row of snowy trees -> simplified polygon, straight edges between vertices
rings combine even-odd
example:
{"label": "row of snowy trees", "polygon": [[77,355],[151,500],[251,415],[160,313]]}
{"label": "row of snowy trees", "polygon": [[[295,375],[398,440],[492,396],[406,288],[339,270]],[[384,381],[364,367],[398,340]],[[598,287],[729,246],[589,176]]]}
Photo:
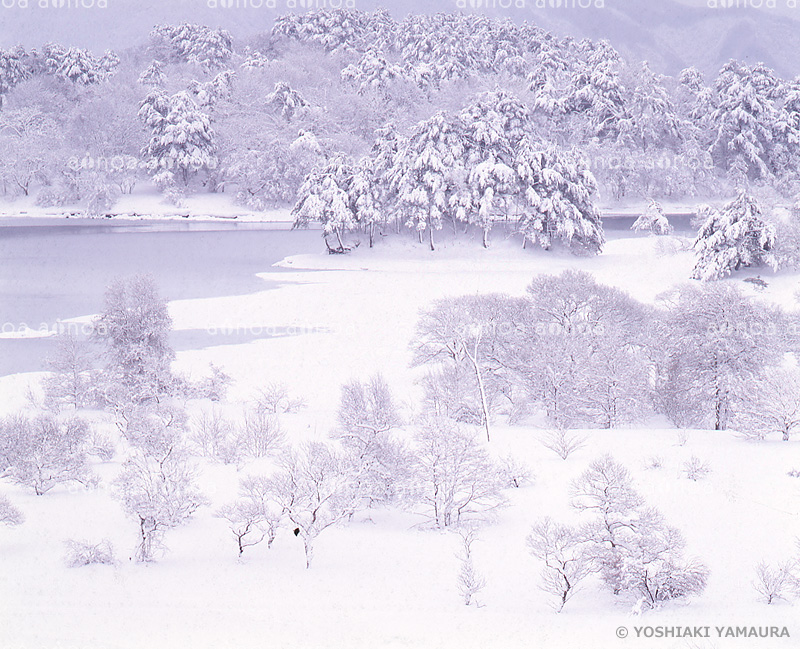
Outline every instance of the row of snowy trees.
{"label": "row of snowy trees", "polygon": [[799,370],[783,366],[785,354],[798,350],[800,328],[795,316],[744,295],[738,288],[727,284],[684,285],[664,295],[656,308],[638,302],[618,289],[597,284],[588,274],[568,270],[558,276],[537,276],[523,299],[497,294],[442,299],[421,316],[414,346],[415,364],[432,367],[423,378],[425,398],[434,412],[482,427],[490,437],[490,422],[499,411],[517,419],[541,410],[557,428],[612,428],[639,421],[654,413],[663,413],[681,427],[733,428],[754,436],[780,435],[784,440],[797,431],[800,392],[789,390],[783,394],[776,386],[796,384]]}
{"label": "row of snowy trees", "polygon": [[577,251],[598,252],[604,242],[599,214],[591,199],[596,189],[593,177],[577,155],[535,139],[530,112],[518,99],[502,91],[486,93],[456,115],[441,112],[415,126],[406,136],[390,128],[383,131],[374,145],[372,154],[356,162],[339,155],[308,176],[300,191],[294,212],[299,225],[311,220],[323,222],[326,234],[336,234],[340,250],[344,248],[341,233],[359,228],[368,232],[372,245],[376,224],[385,226],[395,219],[420,234],[428,233],[431,250],[434,246],[434,232],[448,223],[455,229],[471,225],[482,231],[484,246],[488,245],[489,232],[496,221],[513,222],[525,240],[549,249],[556,240]]}

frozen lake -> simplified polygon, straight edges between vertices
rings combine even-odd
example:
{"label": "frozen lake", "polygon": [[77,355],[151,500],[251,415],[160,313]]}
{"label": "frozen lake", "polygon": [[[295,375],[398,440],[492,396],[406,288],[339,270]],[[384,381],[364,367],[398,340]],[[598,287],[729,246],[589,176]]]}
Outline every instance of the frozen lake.
{"label": "frozen lake", "polygon": [[[75,222],[63,221],[26,223],[15,220],[0,223],[0,322],[6,331],[20,329],[23,324],[33,329],[54,328],[58,321],[98,312],[102,307],[104,289],[116,278],[141,273],[153,274],[165,299],[172,300],[246,294],[269,287],[255,274],[269,270],[272,264],[291,254],[321,252],[320,231],[289,231],[286,224],[179,222],[170,221],[110,223],[106,221]],[[0,375],[41,370],[43,360],[52,348],[53,341],[41,338],[23,339],[0,339]],[[202,336],[196,335],[190,340],[174,340],[176,349],[203,346]]]}

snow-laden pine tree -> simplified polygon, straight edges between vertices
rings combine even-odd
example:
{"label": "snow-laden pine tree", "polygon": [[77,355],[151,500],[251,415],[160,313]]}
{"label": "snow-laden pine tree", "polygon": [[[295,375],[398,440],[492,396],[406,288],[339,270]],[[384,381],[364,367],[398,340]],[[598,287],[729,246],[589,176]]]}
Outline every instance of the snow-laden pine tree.
{"label": "snow-laden pine tree", "polygon": [[349,193],[354,173],[354,165],[352,160],[343,154],[337,154],[328,160],[326,164],[313,170],[306,178],[299,191],[297,201],[292,211],[297,227],[312,221],[323,223],[323,232],[327,243],[327,237],[332,235],[336,237],[338,248],[330,249],[340,253],[348,250],[342,239],[342,234],[357,228],[357,219]]}
{"label": "snow-laden pine tree", "polygon": [[515,97],[502,91],[485,93],[474,103],[462,111],[460,116],[465,134],[464,162],[466,177],[466,191],[453,196],[458,207],[454,217],[476,226],[483,232],[483,245],[487,248],[489,233],[495,221],[508,218],[512,210],[512,201],[519,191],[518,177],[514,169],[514,156],[530,127],[530,110]]}
{"label": "snow-laden pine tree", "polygon": [[25,51],[20,48],[13,50],[8,50],[0,49],[0,108],[2,108],[3,100],[4,96],[20,83],[30,77],[31,73],[30,67],[26,63]]}
{"label": "snow-laden pine tree", "polygon": [[517,150],[514,163],[521,187],[518,194],[520,215],[518,227],[526,242],[532,242],[548,250],[558,241],[575,252],[599,253],[605,241],[599,212],[591,199],[597,189],[594,177],[581,159],[554,146],[538,147],[528,140],[524,140]]}
{"label": "snow-laden pine tree", "polygon": [[714,137],[710,148],[717,166],[729,171],[737,164],[746,179],[769,178],[773,171],[773,163],[771,157],[773,135],[779,120],[779,115],[774,101],[780,94],[780,82],[772,71],[761,63],[751,67],[731,59],[722,69],[715,83],[714,108],[709,120],[714,124]]}
{"label": "snow-laden pine tree", "polygon": [[649,204],[645,212],[639,216],[632,226],[631,229],[637,232],[646,232],[658,235],[670,235],[674,229],[665,215],[661,203],[651,198]]}
{"label": "snow-laden pine tree", "polygon": [[160,25],[155,27],[150,34],[152,50],[161,55],[159,60],[170,61],[176,61],[196,64],[208,70],[224,68],[227,64],[233,52],[232,45],[233,40],[230,33],[222,29],[214,29],[204,26],[186,23],[178,25]]}
{"label": "snow-laden pine tree", "polygon": [[185,186],[200,171],[208,171],[216,167],[217,163],[215,152],[215,137],[208,114],[199,107],[188,91],[183,91],[171,96],[158,89],[153,89],[140,104],[139,115],[151,132],[151,138],[144,151],[149,171],[157,176],[165,174],[170,178],[179,178]]}
{"label": "snow-laden pine tree", "polygon": [[624,118],[626,113],[625,100],[626,91],[620,79],[620,56],[607,41],[581,41],[583,54],[581,63],[573,79],[568,102],[568,111],[582,116],[584,122],[583,129],[587,137],[601,140],[618,138],[620,130],[620,120]]}
{"label": "snow-laden pine tree", "polygon": [[307,108],[308,104],[301,94],[295,90],[286,82],[280,81],[275,84],[273,91],[266,96],[265,103],[270,109],[279,114],[288,122]]}
{"label": "snow-laden pine tree", "polygon": [[626,101],[626,112],[620,123],[620,139],[625,145],[645,151],[655,149],[677,149],[683,138],[683,127],[669,93],[665,87],[663,77],[652,72],[647,62],[644,62],[641,68],[631,81],[632,89]]}
{"label": "snow-laden pine tree", "polygon": [[775,228],[764,221],[760,207],[756,199],[745,192],[740,192],[738,197],[726,205],[719,211],[713,210],[701,227],[693,246],[697,259],[692,275],[693,279],[710,280],[720,279],[743,268],[766,265],[770,266],[774,265],[773,249],[775,244]]}
{"label": "snow-laden pine tree", "polygon": [[406,226],[417,231],[421,240],[424,232],[428,230],[430,247],[434,250],[434,231],[441,229],[444,218],[452,218],[452,199],[459,190],[463,191],[464,175],[463,157],[466,143],[464,130],[460,120],[444,112],[439,112],[429,119],[416,125],[395,158],[393,167],[389,171],[389,182],[397,198],[399,210]]}
{"label": "snow-laden pine tree", "polygon": [[355,166],[348,190],[351,208],[359,228],[368,235],[370,249],[374,246],[376,227],[385,222],[380,203],[382,195],[380,185],[376,179],[374,166],[371,157],[364,157]]}
{"label": "snow-laden pine tree", "polygon": [[364,94],[368,92],[385,93],[394,81],[405,78],[405,70],[400,66],[389,62],[384,53],[371,48],[365,52],[359,61],[346,67],[341,73],[341,77],[344,82],[351,84],[356,88],[359,94]]}
{"label": "snow-laden pine tree", "polygon": [[153,60],[146,70],[144,70],[138,79],[138,84],[156,87],[163,88],[166,82],[166,76],[163,70],[163,63],[157,60]]}

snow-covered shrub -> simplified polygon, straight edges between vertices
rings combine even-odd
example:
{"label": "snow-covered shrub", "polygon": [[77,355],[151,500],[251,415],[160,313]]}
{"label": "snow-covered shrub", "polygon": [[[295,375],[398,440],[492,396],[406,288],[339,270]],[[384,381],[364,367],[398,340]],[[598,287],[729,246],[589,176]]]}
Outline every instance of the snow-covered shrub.
{"label": "snow-covered shrub", "polygon": [[165,401],[123,406],[117,410],[118,428],[131,446],[146,455],[156,458],[167,456],[173,448],[181,448],[186,439],[188,427],[188,415],[179,403],[166,400]]}
{"label": "snow-covered shrub", "polygon": [[719,212],[712,210],[699,232],[694,244],[697,260],[692,276],[694,279],[709,280],[720,279],[743,268],[758,266],[774,266],[775,228],[764,221],[760,206],[754,198],[743,192],[738,197],[723,207]]}
{"label": "snow-covered shrub", "polygon": [[115,565],[116,561],[112,545],[109,540],[104,540],[98,543],[91,543],[87,541],[66,540],[67,552],[65,559],[66,565],[71,568],[83,567],[90,565]]}
{"label": "snow-covered shrub", "polygon": [[485,578],[475,569],[472,551],[472,547],[477,539],[477,532],[475,528],[468,527],[457,530],[462,544],[460,550],[456,555],[461,564],[457,582],[458,589],[466,606],[473,604],[480,606],[475,596],[486,586]]}
{"label": "snow-covered shrub", "polygon": [[638,516],[629,529],[624,530],[622,534],[620,584],[623,590],[627,590],[644,599],[644,603],[650,607],[654,607],[663,602],[701,594],[706,587],[709,574],[707,567],[696,560],[685,561],[683,557],[684,539],[679,531],[664,524],[661,515],[653,510],[647,510]]}
{"label": "snow-covered shrub", "polygon": [[24,516],[21,511],[17,508],[4,496],[0,495],[0,523],[9,526],[14,526],[22,524],[24,521]]}
{"label": "snow-covered shrub", "polygon": [[87,448],[87,455],[98,458],[101,462],[108,462],[112,460],[116,453],[116,445],[110,436],[95,429],[93,429],[90,435],[89,442]]}
{"label": "snow-covered shrub", "polygon": [[645,461],[645,469],[652,470],[659,470],[663,468],[664,462],[662,457],[658,456],[649,456]]}
{"label": "snow-covered shrub", "polygon": [[585,446],[587,441],[585,437],[571,432],[563,428],[558,428],[549,431],[540,441],[544,447],[552,451],[563,460],[567,460],[571,455]]}
{"label": "snow-covered shrub", "polygon": [[270,538],[267,544],[271,546],[275,534],[274,526],[268,526],[263,511],[257,503],[247,499],[243,499],[225,506],[216,513],[217,517],[225,519],[229,523],[229,528],[237,542],[238,556],[242,556],[246,548],[254,546],[260,543],[266,538],[269,530]]}
{"label": "snow-covered shrub", "polygon": [[206,500],[196,485],[195,470],[179,449],[174,448],[160,459],[137,451],[124,463],[122,471],[115,481],[116,496],[120,501],[125,512],[137,522],[139,529],[139,539],[136,552],[137,561],[152,562],[159,551],[164,551],[163,538],[167,531],[186,523]]}
{"label": "snow-covered shrub", "polygon": [[43,495],[58,485],[76,481],[86,486],[95,485],[97,478],[91,473],[87,457],[90,440],[90,429],[85,420],[76,417],[64,419],[47,414],[34,417],[19,415],[0,420],[0,461],[14,482],[32,488],[37,495]]}
{"label": "snow-covered shrub", "polygon": [[664,214],[662,205],[651,198],[648,207],[644,214],[640,215],[632,226],[631,229],[637,232],[646,232],[657,235],[667,235],[672,234],[673,228]]}
{"label": "snow-covered shrub", "polygon": [[581,581],[593,571],[591,556],[586,550],[582,536],[578,529],[557,523],[548,517],[535,524],[527,539],[527,546],[532,555],[545,563],[541,575],[542,580],[540,588],[556,598],[555,608],[559,613],[574,594]]}
{"label": "snow-covered shrub", "polygon": [[306,406],[305,400],[300,397],[292,396],[287,385],[283,383],[270,383],[259,391],[255,399],[255,410],[272,414],[288,413],[287,414],[295,413]]}
{"label": "snow-covered shrub", "polygon": [[201,399],[208,399],[216,402],[223,401],[227,392],[228,388],[232,382],[232,378],[221,368],[210,362],[209,367],[210,374],[197,381],[192,387],[193,397]]}
{"label": "snow-covered shrub", "polygon": [[502,494],[503,480],[501,473],[473,432],[453,421],[443,418],[429,418],[423,422],[416,436],[415,453],[416,502],[421,506],[423,515],[437,528],[456,526],[469,521],[483,521],[506,502]]}
{"label": "snow-covered shrub", "polygon": [[251,458],[263,458],[278,452],[285,441],[285,434],[281,426],[280,420],[277,415],[269,414],[262,411],[256,410],[246,413],[244,423],[237,434],[236,445],[242,455]]}
{"label": "snow-covered shrub", "polygon": [[520,488],[530,483],[535,479],[531,468],[513,455],[509,454],[501,458],[498,463],[499,470],[506,488]]}
{"label": "snow-covered shrub", "polygon": [[793,572],[795,565],[790,561],[786,561],[773,567],[762,561],[756,568],[756,577],[753,583],[753,587],[766,604],[772,604],[777,601],[787,599],[791,593],[797,591],[797,580]]}
{"label": "snow-covered shrub", "polygon": [[234,439],[236,425],[219,410],[214,409],[202,412],[195,417],[192,422],[190,440],[201,455],[226,464],[235,463],[239,457]]}
{"label": "snow-covered shrub", "polygon": [[692,456],[688,461],[684,462],[683,467],[683,472],[687,478],[693,481],[703,480],[711,471],[709,464],[696,456]]}

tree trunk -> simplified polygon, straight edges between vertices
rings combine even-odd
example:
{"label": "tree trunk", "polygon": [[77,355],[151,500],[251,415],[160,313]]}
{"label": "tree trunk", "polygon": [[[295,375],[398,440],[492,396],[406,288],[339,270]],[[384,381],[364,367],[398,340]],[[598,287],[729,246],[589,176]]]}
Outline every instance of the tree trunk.
{"label": "tree trunk", "polygon": [[474,356],[467,351],[466,354],[474,368],[479,389],[484,427],[486,432],[487,442],[491,441],[490,427],[488,406],[483,378],[480,371],[480,367],[478,361],[478,354],[480,339],[478,339],[475,344]]}
{"label": "tree trunk", "polygon": [[375,227],[374,223],[370,223],[369,228],[369,247],[373,249],[374,241],[374,235]]}
{"label": "tree trunk", "polygon": [[429,226],[429,239],[430,249],[431,251],[435,251],[434,239],[433,230],[433,226]]}
{"label": "tree trunk", "polygon": [[488,249],[489,245],[488,244],[489,230],[485,228],[484,227],[483,234],[483,247]]}

